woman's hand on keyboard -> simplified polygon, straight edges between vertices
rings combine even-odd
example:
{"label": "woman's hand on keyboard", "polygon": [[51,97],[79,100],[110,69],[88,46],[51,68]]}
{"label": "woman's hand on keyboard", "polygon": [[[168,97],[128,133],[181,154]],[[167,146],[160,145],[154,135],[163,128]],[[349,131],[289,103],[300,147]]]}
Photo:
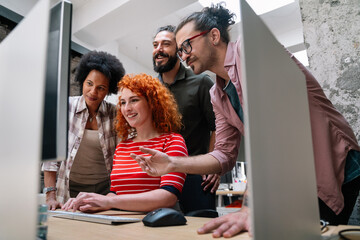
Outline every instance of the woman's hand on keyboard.
{"label": "woman's hand on keyboard", "polygon": [[[69,198],[71,199],[67,199],[69,200],[63,205],[61,209],[66,211],[71,210],[72,210],[74,200],[76,199],[74,198]],[[75,209],[74,211],[76,211]]]}
{"label": "woman's hand on keyboard", "polygon": [[106,196],[94,193],[90,193],[80,192],[76,198],[71,198],[66,202],[62,208],[64,210],[69,211],[67,210],[72,210],[74,211],[79,210],[83,212],[94,212],[106,210],[111,209],[111,207],[110,203],[111,197]]}

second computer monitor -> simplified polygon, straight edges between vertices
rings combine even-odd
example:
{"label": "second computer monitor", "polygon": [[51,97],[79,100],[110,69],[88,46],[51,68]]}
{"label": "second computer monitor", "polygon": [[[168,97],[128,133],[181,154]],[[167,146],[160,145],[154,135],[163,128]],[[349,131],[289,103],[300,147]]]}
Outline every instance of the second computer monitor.
{"label": "second computer monitor", "polygon": [[250,202],[254,235],[255,240],[270,239],[276,239],[309,240],[320,239],[319,216],[312,142],[310,121],[305,76],[288,54],[284,48],[275,38],[266,26],[245,1],[241,0],[242,46],[241,50],[242,62],[241,68],[243,84],[245,111],[245,139],[246,159],[249,163],[250,169]]}

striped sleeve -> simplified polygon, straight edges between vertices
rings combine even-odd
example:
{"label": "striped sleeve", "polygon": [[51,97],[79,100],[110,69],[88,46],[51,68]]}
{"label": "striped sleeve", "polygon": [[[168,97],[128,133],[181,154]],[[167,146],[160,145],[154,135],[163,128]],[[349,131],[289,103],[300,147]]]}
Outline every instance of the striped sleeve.
{"label": "striped sleeve", "polygon": [[[185,143],[185,142],[182,136],[178,134],[169,134],[167,139],[166,139],[164,143],[164,147],[163,151],[170,156],[181,156],[185,157],[188,156],[187,149]],[[165,175],[161,176],[161,180],[160,187],[166,189],[170,186],[175,187],[179,193],[181,193],[185,181],[186,175],[187,174],[176,172],[172,172]]]}

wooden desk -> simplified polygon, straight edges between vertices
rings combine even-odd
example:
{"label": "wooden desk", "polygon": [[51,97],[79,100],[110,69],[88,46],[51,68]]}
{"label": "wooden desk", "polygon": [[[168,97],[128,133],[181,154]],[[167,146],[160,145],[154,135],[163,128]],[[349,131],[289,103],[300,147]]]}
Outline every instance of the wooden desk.
{"label": "wooden desk", "polygon": [[[323,236],[330,237],[331,235],[331,240],[337,240],[340,238],[336,238],[335,235],[338,235],[338,232],[345,229],[359,229],[360,231],[360,226],[344,225],[341,225],[337,226],[328,226],[327,232],[326,230],[322,235]],[[358,234],[355,236],[351,237],[351,239],[360,239],[360,236]]]}
{"label": "wooden desk", "polygon": [[[153,228],[144,226],[142,222],[132,223],[127,223],[119,225],[110,225],[86,222],[53,217],[49,217],[48,222],[48,240],[94,240],[105,239],[109,240],[116,239],[137,240],[141,239],[152,240],[171,239],[178,240],[182,239],[186,240],[201,239],[213,239],[211,234],[201,235],[197,234],[196,230],[212,219],[206,218],[190,217],[186,217],[187,221],[187,225],[166,227],[157,227]],[[251,239],[246,231],[245,232],[233,238],[234,240],[243,239]],[[125,215],[123,216],[135,217],[140,216],[142,217],[146,215]]]}
{"label": "wooden desk", "polygon": [[[127,223],[120,225],[110,225],[86,222],[53,217],[49,217],[48,222],[48,240],[94,240],[105,239],[110,240],[114,239],[137,240],[141,239],[152,240],[172,239],[176,240],[213,239],[211,234],[198,235],[196,230],[211,219],[208,218],[186,217],[188,225],[178,226],[153,228],[144,226],[142,222],[132,223]],[[360,226],[347,226],[341,225],[339,226],[329,226],[327,231],[323,233],[323,236],[332,236],[337,235],[337,232],[343,229],[352,228],[360,228]],[[230,239],[239,240],[251,240],[247,232],[244,232]],[[119,215],[131,217],[142,217],[146,215],[142,214],[128,214],[116,212]],[[332,240],[338,239],[335,236]],[[108,211],[104,213],[108,215]]]}

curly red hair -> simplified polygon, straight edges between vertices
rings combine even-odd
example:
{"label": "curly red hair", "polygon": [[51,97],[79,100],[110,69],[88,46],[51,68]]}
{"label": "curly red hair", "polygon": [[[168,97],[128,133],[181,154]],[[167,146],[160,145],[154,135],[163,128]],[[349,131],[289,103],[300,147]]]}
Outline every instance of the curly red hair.
{"label": "curly red hair", "polygon": [[[152,111],[153,125],[160,133],[168,133],[173,132],[178,133],[182,127],[181,118],[175,99],[169,90],[157,79],[145,74],[131,75],[133,74],[126,74],[118,84],[118,88],[121,92],[122,88],[127,88],[137,95],[145,97]],[[119,96],[118,110],[117,112],[115,128],[120,139],[128,139],[129,135],[133,134],[135,130],[128,124],[120,110],[120,98]]]}

